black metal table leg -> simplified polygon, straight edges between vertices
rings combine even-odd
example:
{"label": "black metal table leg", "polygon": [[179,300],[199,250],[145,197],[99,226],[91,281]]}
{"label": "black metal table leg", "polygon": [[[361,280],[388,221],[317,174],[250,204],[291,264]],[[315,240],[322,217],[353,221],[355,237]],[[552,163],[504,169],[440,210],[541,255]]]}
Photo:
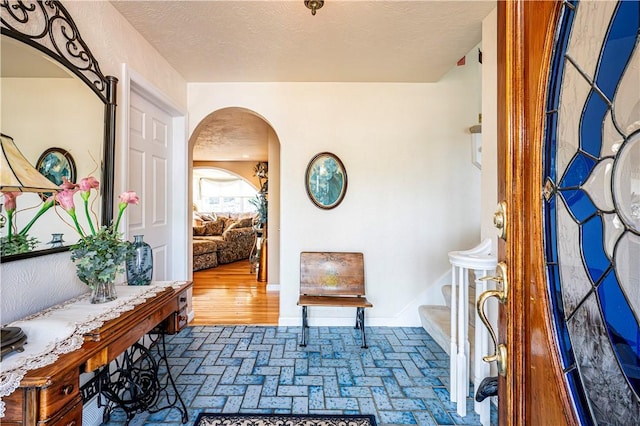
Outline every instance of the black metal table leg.
{"label": "black metal table leg", "polygon": [[302,328],[301,335],[302,341],[299,346],[302,347],[306,347],[307,343],[307,334],[308,330],[307,315],[307,306],[302,306]]}
{"label": "black metal table leg", "polygon": [[[100,394],[106,398],[108,402],[103,416],[103,421],[107,422],[112,412],[119,408],[125,412],[127,425],[138,413],[145,412],[153,413],[167,409],[176,408],[181,414],[182,423],[188,423],[188,415],[186,406],[177,389],[167,360],[164,330],[156,332],[149,349],[137,342],[133,345],[114,361],[115,367],[112,372],[109,366],[104,367],[99,374],[103,377],[99,380]],[[161,383],[159,373],[161,368],[166,369],[166,376]],[[156,354],[151,352],[155,346]]]}
{"label": "black metal table leg", "polygon": [[358,307],[357,310],[357,322],[361,331],[362,340],[362,344],[361,348],[365,349],[369,348],[368,347],[366,343],[365,326],[365,309],[362,307]]}

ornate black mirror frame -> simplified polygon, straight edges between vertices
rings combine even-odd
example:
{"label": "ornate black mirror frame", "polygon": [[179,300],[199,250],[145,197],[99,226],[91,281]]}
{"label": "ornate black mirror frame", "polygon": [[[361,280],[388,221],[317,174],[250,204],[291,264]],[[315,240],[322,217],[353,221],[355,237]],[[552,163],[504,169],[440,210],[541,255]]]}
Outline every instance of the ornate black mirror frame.
{"label": "ornate black mirror frame", "polygon": [[[59,1],[53,0],[42,1],[0,0],[0,33],[35,48],[54,59],[82,80],[99,98],[105,105],[101,192],[102,201],[101,216],[102,225],[110,223],[113,218],[114,184],[115,131],[116,117],[116,94],[117,78],[105,75],[101,72],[97,61],[82,38],[73,19]],[[34,257],[68,250],[68,247],[60,247],[7,256],[3,256],[0,261],[3,262]]]}

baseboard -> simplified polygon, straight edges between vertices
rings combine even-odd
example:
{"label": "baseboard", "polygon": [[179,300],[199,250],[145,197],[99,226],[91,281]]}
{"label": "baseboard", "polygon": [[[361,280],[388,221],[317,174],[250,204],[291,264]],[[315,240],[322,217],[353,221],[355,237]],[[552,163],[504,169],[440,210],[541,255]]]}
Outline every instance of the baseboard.
{"label": "baseboard", "polygon": [[[422,327],[418,316],[417,322],[409,321],[405,318],[397,317],[392,318],[388,317],[375,318],[365,317],[365,324],[368,328],[369,326],[378,327]],[[348,326],[353,327],[355,323],[355,309],[354,311],[354,315],[347,317],[323,317],[309,318],[309,325],[312,327],[344,327]],[[301,326],[301,317],[280,317],[278,325],[281,326]]]}
{"label": "baseboard", "polygon": [[267,292],[279,292],[280,290],[280,284],[267,284],[266,289]]}

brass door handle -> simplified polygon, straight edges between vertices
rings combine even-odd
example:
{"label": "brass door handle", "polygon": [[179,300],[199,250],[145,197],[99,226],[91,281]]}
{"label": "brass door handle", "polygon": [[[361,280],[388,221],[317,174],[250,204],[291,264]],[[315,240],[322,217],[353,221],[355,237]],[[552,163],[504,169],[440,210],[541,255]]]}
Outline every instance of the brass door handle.
{"label": "brass door handle", "polygon": [[507,205],[505,201],[501,201],[498,205],[496,211],[493,216],[493,221],[494,227],[500,231],[499,236],[501,239],[506,240],[507,236]]}
{"label": "brass door handle", "polygon": [[496,276],[489,276],[481,278],[481,280],[488,281],[495,281],[498,285],[496,290],[489,290],[480,294],[476,306],[477,312],[482,322],[488,330],[496,348],[495,354],[483,356],[484,362],[490,362],[497,361],[498,373],[505,378],[507,371],[507,350],[506,345],[498,343],[497,336],[484,311],[484,306],[487,300],[492,297],[496,297],[501,304],[507,303],[508,291],[509,287],[506,272],[506,264],[503,262],[499,262],[496,269]]}

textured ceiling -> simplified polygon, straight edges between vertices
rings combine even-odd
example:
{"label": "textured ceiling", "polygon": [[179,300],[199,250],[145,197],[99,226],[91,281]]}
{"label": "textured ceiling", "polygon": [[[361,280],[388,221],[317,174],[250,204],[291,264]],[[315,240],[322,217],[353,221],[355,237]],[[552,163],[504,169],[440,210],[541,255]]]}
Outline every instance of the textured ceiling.
{"label": "textured ceiling", "polygon": [[270,127],[264,120],[249,111],[239,108],[229,108],[217,111],[201,123],[193,134],[196,139],[193,152],[193,161],[252,161],[259,162],[268,160],[268,138]]}
{"label": "textured ceiling", "polygon": [[123,1],[111,1],[116,8],[175,68],[188,82],[301,82],[434,82],[441,77],[481,39],[481,21],[496,5],[495,1],[362,1],[328,0],[314,17],[301,0],[223,1]]}
{"label": "textured ceiling", "polygon": [[[495,1],[472,0],[465,1],[327,0],[314,17],[301,0],[273,0],[145,1],[111,0],[114,6],[188,82],[436,82],[481,40],[481,22],[496,5]],[[198,155],[208,155],[203,160],[233,159],[242,160],[243,151],[253,150],[254,146],[243,147],[248,140],[246,133],[263,134],[262,128],[242,132],[235,126],[231,125],[243,138],[233,143],[231,135],[211,124],[202,134],[202,143],[212,145],[198,150]],[[230,115],[218,121],[229,126]]]}

